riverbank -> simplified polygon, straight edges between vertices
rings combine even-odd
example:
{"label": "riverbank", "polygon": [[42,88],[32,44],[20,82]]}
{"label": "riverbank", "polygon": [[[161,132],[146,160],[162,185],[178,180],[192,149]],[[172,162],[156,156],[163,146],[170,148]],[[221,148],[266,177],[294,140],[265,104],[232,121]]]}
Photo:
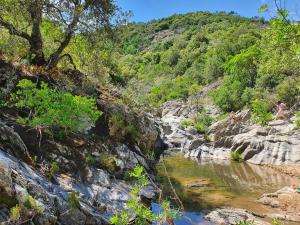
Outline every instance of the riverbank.
{"label": "riverbank", "polygon": [[[300,197],[299,193],[284,193],[280,194],[278,206],[274,207],[260,201],[267,193],[271,193],[295,183],[300,183],[300,180],[294,177],[285,175],[271,168],[245,163],[237,163],[226,160],[194,160],[186,159],[181,156],[168,156],[164,161],[169,176],[177,192],[183,203],[186,212],[200,215],[194,219],[202,219],[200,224],[204,224],[209,221],[200,216],[204,213],[206,215],[226,206],[227,212],[230,208],[232,215],[242,213],[238,209],[245,209],[249,216],[265,222],[270,222],[273,218],[285,220],[285,224],[297,224],[300,220],[295,216],[299,212],[297,207],[292,211],[292,207],[285,210],[284,205],[289,204],[294,207],[298,198],[291,198],[292,194]],[[161,177],[160,181],[165,188],[166,195],[172,195],[168,186],[168,182],[163,168],[161,162],[158,166],[159,176]],[[215,218],[218,215],[226,221],[225,212],[221,211],[218,214],[212,214],[206,218],[216,222],[221,220]],[[276,195],[266,195],[270,197]],[[237,215],[236,219],[241,218]],[[290,213],[286,214],[287,210]]]}
{"label": "riverbank", "polygon": [[[295,127],[294,116],[288,121],[272,121],[266,127],[262,127],[251,120],[251,110],[246,110],[236,113],[234,121],[229,118],[220,119],[220,110],[213,105],[205,104],[202,109],[214,121],[205,134],[199,132],[186,121],[191,121],[198,116],[199,108],[189,100],[184,102],[178,101],[169,102],[161,107],[159,122],[162,128],[163,140],[170,146],[164,153],[169,156],[166,160],[170,170],[169,175],[173,180],[187,205],[188,210],[194,211],[200,209],[209,212],[225,207],[229,207],[232,214],[240,214],[239,208],[251,213],[249,218],[254,215],[262,218],[266,222],[270,222],[272,218],[285,220],[285,224],[295,224],[291,221],[299,222],[297,216],[298,207],[289,212],[293,218],[287,216],[285,208],[281,204],[297,205],[296,198],[290,198],[290,194],[281,195],[282,201],[276,209],[258,201],[265,193],[273,193],[285,187],[289,187],[294,184],[300,184],[300,131]],[[232,153],[236,153],[244,163],[232,162]],[[220,210],[220,216],[224,218],[228,214]],[[216,222],[219,219],[207,217]],[[173,161],[174,165],[168,164],[169,160]],[[194,161],[187,160],[188,158]]]}

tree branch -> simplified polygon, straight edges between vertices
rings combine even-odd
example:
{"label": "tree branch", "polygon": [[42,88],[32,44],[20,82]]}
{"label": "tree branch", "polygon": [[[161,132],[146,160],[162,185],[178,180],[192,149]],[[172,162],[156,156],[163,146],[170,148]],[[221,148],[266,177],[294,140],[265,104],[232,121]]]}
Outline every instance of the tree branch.
{"label": "tree branch", "polygon": [[52,68],[56,66],[59,60],[59,56],[70,42],[73,36],[80,18],[82,11],[80,10],[80,6],[81,6],[78,2],[78,5],[75,5],[74,14],[73,18],[71,22],[65,30],[64,39],[61,43],[57,50],[50,56],[48,64],[48,68]]}
{"label": "tree branch", "polygon": [[77,71],[77,68],[71,55],[67,53],[62,55],[61,55],[58,60],[59,61],[66,57],[66,59],[67,57],[72,65],[73,65],[75,71],[76,69]]}
{"label": "tree branch", "polygon": [[8,30],[11,35],[15,35],[23,38],[29,41],[31,40],[31,39],[30,35],[25,32],[19,30],[14,27],[14,25],[6,21],[0,16],[0,26],[2,26]]}

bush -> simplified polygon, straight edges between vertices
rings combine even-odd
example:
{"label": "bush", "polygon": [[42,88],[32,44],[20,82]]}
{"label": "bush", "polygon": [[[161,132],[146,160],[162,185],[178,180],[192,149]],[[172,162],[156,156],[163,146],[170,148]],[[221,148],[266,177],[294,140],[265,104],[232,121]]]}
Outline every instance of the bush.
{"label": "bush", "polygon": [[79,199],[79,192],[71,192],[69,195],[67,202],[70,208],[74,209],[78,208],[76,209],[80,209],[81,206],[78,197]]}
{"label": "bush", "polygon": [[300,111],[299,111],[297,112],[296,113],[296,117],[295,124],[297,128],[300,128]]}
{"label": "bush", "polygon": [[111,116],[109,122],[109,130],[110,136],[114,137],[118,140],[123,140],[127,138],[130,138],[132,142],[136,141],[136,140],[138,136],[138,131],[135,125],[129,124],[128,123],[126,120],[124,115],[121,114],[123,113],[117,112],[113,112]]}
{"label": "bush", "polygon": [[243,106],[241,98],[243,91],[242,87],[241,86],[241,82],[237,80],[235,80],[231,77],[225,77],[224,81],[220,87],[212,93],[212,96],[215,104],[225,111],[225,112],[236,111],[238,110]]}
{"label": "bush", "polygon": [[231,152],[231,159],[234,161],[241,162],[243,159],[240,152],[236,151],[232,151],[234,152]]}
{"label": "bush", "polygon": [[238,225],[255,225],[254,221],[253,220],[251,221],[247,220],[249,221],[244,220],[246,221],[241,221],[235,224]]}
{"label": "bush", "polygon": [[185,127],[188,127],[193,125],[193,122],[189,120],[185,120],[181,122],[181,125]]}
{"label": "bush", "polygon": [[272,112],[271,114],[270,112],[270,103],[269,103],[265,101],[256,99],[252,103],[252,107],[253,117],[252,115],[253,120],[263,126],[266,126],[270,120],[271,121],[273,118]]}
{"label": "bush", "polygon": [[17,86],[19,89],[16,93],[11,95],[11,104],[13,104],[19,108],[28,108],[32,111],[27,118],[23,118],[23,122],[32,126],[47,126],[54,129],[57,128],[62,128],[66,131],[71,131],[76,132],[81,130],[89,120],[94,123],[102,113],[97,110],[95,99],[78,96],[73,96],[71,93],[63,92],[53,89],[48,88],[46,83],[42,82],[39,89],[35,83],[25,79],[20,81]]}
{"label": "bush", "polygon": [[111,224],[118,225],[127,225],[132,224],[132,217],[134,214],[134,224],[142,224],[140,225],[149,224],[166,224],[166,219],[173,219],[177,217],[178,212],[172,209],[169,201],[161,201],[160,205],[162,209],[158,214],[153,212],[152,210],[140,201],[140,195],[142,191],[150,182],[147,176],[144,171],[144,168],[138,165],[137,165],[129,175],[129,178],[135,179],[135,183],[131,191],[130,190],[131,197],[127,203],[124,208],[119,214],[115,214],[110,220]]}
{"label": "bush", "polygon": [[277,94],[279,99],[285,102],[290,106],[291,106],[296,103],[298,98],[299,98],[300,92],[300,80],[296,81],[298,80],[292,78],[288,78],[279,84],[276,89]]}
{"label": "bush", "polygon": [[211,126],[212,122],[213,122],[212,118],[207,115],[205,111],[201,111],[203,112],[199,113],[198,117],[195,122],[194,127],[199,133],[205,133],[203,134],[207,133],[209,126]]}
{"label": "bush", "polygon": [[10,209],[10,220],[15,221],[19,221],[21,217],[21,207],[18,205],[16,205],[16,206]]}
{"label": "bush", "polygon": [[49,173],[49,179],[51,179],[58,174],[58,173],[60,169],[59,164],[56,162],[52,162],[51,165]]}

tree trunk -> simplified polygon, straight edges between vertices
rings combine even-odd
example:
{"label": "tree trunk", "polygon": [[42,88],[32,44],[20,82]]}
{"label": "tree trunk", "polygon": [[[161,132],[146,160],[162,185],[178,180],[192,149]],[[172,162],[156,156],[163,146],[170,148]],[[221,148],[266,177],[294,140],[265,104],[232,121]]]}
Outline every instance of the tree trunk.
{"label": "tree trunk", "polygon": [[46,64],[46,62],[43,51],[43,42],[41,33],[40,28],[40,26],[42,22],[42,11],[43,3],[39,0],[35,0],[30,6],[30,7],[29,11],[31,16],[32,22],[32,31],[30,41],[30,53],[34,55],[34,57],[31,62],[32,64],[41,66]]}
{"label": "tree trunk", "polygon": [[51,55],[48,61],[48,63],[47,67],[50,69],[55,68],[57,65],[60,59],[61,59],[60,56],[63,52],[70,42],[75,32],[80,17],[81,11],[78,9],[76,8],[80,5],[77,5],[75,9],[74,16],[72,21],[68,26],[65,33],[64,38],[57,50],[52,54]]}

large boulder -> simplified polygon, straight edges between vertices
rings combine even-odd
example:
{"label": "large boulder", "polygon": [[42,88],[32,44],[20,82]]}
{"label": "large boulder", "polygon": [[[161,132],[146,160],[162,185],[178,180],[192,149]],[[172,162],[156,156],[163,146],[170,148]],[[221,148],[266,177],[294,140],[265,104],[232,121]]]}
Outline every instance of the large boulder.
{"label": "large boulder", "polygon": [[235,225],[239,223],[239,222],[243,222],[246,221],[251,222],[253,221],[255,225],[270,225],[270,223],[268,223],[256,218],[254,215],[247,211],[243,209],[229,208],[220,208],[222,209],[217,209],[209,213],[209,214],[204,218],[218,225]]}
{"label": "large boulder", "polygon": [[274,219],[278,219],[298,223],[300,223],[300,194],[295,191],[295,189],[289,187],[285,187],[273,193],[267,193],[262,195],[257,201],[259,203],[264,205],[268,207],[268,211],[267,216]]}

